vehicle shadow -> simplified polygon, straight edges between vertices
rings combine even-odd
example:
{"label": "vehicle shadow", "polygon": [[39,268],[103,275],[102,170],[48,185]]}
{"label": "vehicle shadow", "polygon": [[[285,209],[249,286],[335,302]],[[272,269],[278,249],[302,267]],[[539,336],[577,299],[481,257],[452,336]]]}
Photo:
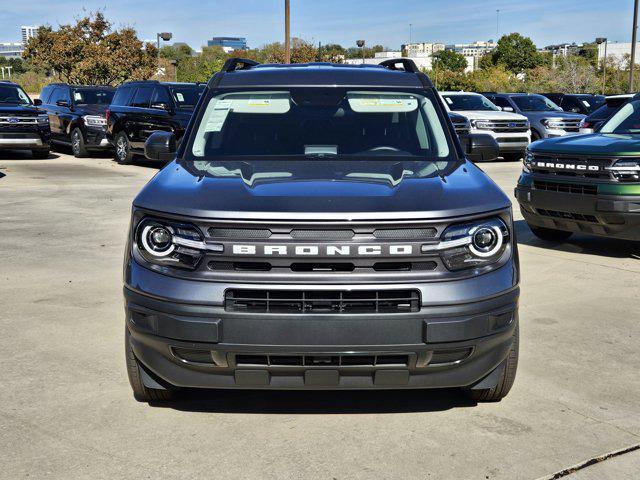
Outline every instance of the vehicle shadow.
{"label": "vehicle shadow", "polygon": [[37,159],[33,157],[30,151],[15,150],[0,150],[0,160],[25,160],[42,161],[46,161],[55,160],[61,156],[55,153],[56,152],[51,151],[48,157],[43,159]]}
{"label": "vehicle shadow", "polygon": [[559,243],[546,241],[539,239],[532,233],[525,220],[515,220],[514,227],[518,244],[544,248],[563,252],[594,255],[611,258],[631,258],[640,259],[640,242],[615,239],[604,237],[576,234],[572,235],[569,239]]}
{"label": "vehicle shadow", "polygon": [[150,402],[150,406],[190,412],[259,414],[357,414],[431,412],[444,411],[456,408],[477,406],[477,402],[470,399],[457,389],[419,390],[349,391],[280,391],[258,390],[210,390],[186,389],[181,391],[175,401],[167,402]]}

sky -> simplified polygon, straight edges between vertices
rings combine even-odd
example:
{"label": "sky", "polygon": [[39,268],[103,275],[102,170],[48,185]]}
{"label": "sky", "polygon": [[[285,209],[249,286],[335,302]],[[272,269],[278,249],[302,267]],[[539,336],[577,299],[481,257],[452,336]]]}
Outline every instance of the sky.
{"label": "sky", "polygon": [[[495,39],[499,35],[516,31],[532,38],[539,47],[555,43],[592,41],[597,36],[607,37],[612,41],[630,42],[631,37],[633,0],[389,0],[291,0],[291,34],[316,43],[339,43],[346,47],[355,45],[357,39],[365,39],[367,45],[381,44],[392,49],[409,42],[411,22],[411,39],[415,42],[467,43],[477,40]],[[48,24],[54,27],[71,21],[89,11],[102,10],[116,27],[131,26],[137,30],[140,38],[154,41],[159,30],[173,32],[175,42],[185,42],[198,50],[212,36],[245,36],[250,47],[257,47],[273,41],[283,41],[284,0],[43,0],[1,0],[0,15],[0,42],[20,41],[20,25]],[[496,10],[500,10],[498,29],[496,23]]]}

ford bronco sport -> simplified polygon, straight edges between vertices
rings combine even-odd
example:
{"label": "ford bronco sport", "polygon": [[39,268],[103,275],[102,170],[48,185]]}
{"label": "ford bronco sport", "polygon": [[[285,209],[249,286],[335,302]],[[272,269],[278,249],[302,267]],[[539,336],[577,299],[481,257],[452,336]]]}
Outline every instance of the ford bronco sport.
{"label": "ford bronco sport", "polygon": [[636,96],[608,120],[597,133],[568,137],[555,138],[533,143],[526,154],[523,171],[515,191],[523,215],[535,235],[545,240],[560,241],[567,239],[575,232],[632,240],[640,240],[640,96]]}
{"label": "ford bronco sport", "polygon": [[126,319],[125,345],[128,374],[135,398],[144,401],[167,399],[181,387],[263,389],[390,389],[460,387],[476,400],[497,401],[506,395],[514,381],[518,355],[518,321],[519,269],[510,202],[504,193],[476,166],[467,160],[443,105],[429,78],[407,59],[385,61],[379,66],[351,66],[324,64],[261,65],[249,60],[231,59],[211,79],[201,97],[179,149],[171,132],[155,132],[146,140],[145,153],[151,160],[170,161],[134,199],[124,276]]}

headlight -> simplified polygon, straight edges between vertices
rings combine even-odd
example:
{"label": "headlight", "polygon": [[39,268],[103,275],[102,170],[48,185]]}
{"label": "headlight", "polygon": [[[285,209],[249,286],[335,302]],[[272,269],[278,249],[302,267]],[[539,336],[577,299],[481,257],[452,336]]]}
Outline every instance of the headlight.
{"label": "headlight", "polygon": [[534,156],[532,152],[528,149],[527,149],[523,158],[523,170],[527,173],[531,173],[531,167],[534,162]]}
{"label": "headlight", "polygon": [[95,115],[84,115],[83,118],[85,125],[90,126],[106,126],[107,122],[106,117]]}
{"label": "headlight", "polygon": [[607,168],[616,180],[623,182],[625,181],[630,182],[637,182],[640,178],[640,159],[622,159],[615,162],[612,166]]}
{"label": "headlight", "polygon": [[191,225],[168,221],[145,218],[136,226],[134,247],[137,253],[147,262],[153,265],[166,266],[192,270],[196,268],[207,251],[222,253],[223,245],[208,244],[204,241],[200,230]]}
{"label": "headlight", "polygon": [[550,118],[552,119],[543,119],[541,122],[545,127],[553,129],[560,129],[564,128],[564,123],[562,119],[556,119]]}
{"label": "headlight", "polygon": [[446,267],[450,270],[454,271],[473,268],[480,268],[494,264],[501,259],[510,245],[510,232],[505,223],[499,217],[482,221],[457,225],[453,225],[446,229],[442,236],[442,241],[436,245],[422,245],[422,252],[438,251]]}
{"label": "headlight", "polygon": [[40,114],[37,116],[37,120],[38,124],[43,124],[41,125],[49,124],[49,116],[46,114]]}

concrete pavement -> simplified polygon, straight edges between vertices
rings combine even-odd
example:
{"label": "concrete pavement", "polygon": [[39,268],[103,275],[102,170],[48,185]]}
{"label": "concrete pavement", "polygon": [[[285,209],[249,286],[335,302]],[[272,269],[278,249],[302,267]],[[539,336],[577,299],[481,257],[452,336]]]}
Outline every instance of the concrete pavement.
{"label": "concrete pavement", "polygon": [[[368,392],[193,392],[180,404],[150,406],[134,402],[127,380],[124,362],[121,266],[132,197],[156,171],[148,165],[119,166],[107,158],[79,159],[57,153],[47,160],[31,160],[27,154],[0,153],[0,194],[2,214],[0,225],[0,365],[0,478],[126,478],[343,479],[533,479],[640,442],[640,355],[637,344],[640,333],[640,245],[578,235],[561,245],[549,245],[534,238],[516,211],[522,270],[520,365],[515,385],[507,399],[495,404],[473,404],[455,391]],[[510,196],[520,169],[519,163],[496,163],[482,166]],[[638,478],[637,462],[632,471],[596,478]]]}

